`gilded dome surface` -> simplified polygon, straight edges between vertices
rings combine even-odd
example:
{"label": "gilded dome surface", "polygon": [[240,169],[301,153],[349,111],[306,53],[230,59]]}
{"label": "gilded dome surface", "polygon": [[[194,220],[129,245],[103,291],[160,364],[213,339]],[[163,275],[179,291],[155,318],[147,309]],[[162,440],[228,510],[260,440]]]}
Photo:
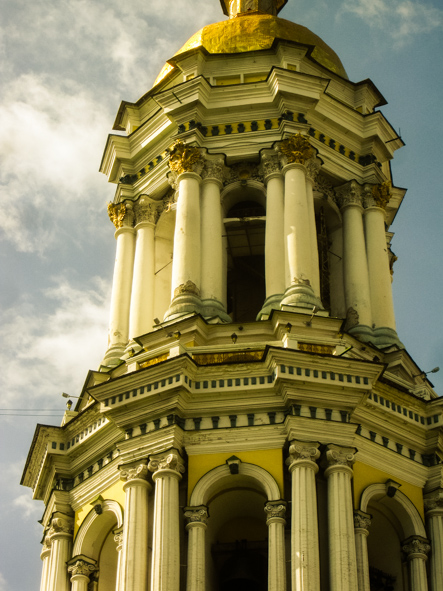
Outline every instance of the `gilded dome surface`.
{"label": "gilded dome surface", "polygon": [[[182,48],[176,53],[174,57],[196,48],[203,47],[211,54],[234,54],[267,49],[271,48],[276,39],[290,41],[313,47],[311,57],[327,69],[347,79],[347,74],[337,54],[319,37],[305,27],[281,18],[266,14],[249,14],[206,26],[192,36]],[[159,83],[174,67],[167,63],[154,84]]]}

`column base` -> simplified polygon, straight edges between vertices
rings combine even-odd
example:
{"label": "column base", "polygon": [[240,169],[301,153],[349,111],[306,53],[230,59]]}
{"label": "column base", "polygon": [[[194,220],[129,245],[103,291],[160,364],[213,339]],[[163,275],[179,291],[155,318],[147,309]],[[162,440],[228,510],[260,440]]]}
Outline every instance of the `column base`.
{"label": "column base", "polygon": [[322,310],[324,309],[321,302],[314,293],[312,287],[307,283],[298,283],[292,285],[286,289],[284,296],[280,304],[280,310],[285,306],[293,306],[301,308],[307,308],[311,310],[315,306]]}
{"label": "column base", "polygon": [[347,332],[363,342],[369,342],[374,343],[374,332],[372,328],[366,325],[358,324],[348,329]]}
{"label": "column base", "polygon": [[285,294],[275,294],[268,297],[265,301],[262,308],[259,312],[256,318],[257,321],[262,320],[267,320],[273,309],[274,310],[281,310],[281,302]]}
{"label": "column base", "polygon": [[186,314],[194,313],[201,314],[202,310],[202,303],[200,297],[191,293],[183,293],[174,297],[164,317],[164,322],[173,320]]}
{"label": "column base", "polygon": [[373,329],[373,342],[379,349],[384,348],[390,346],[395,345],[404,350],[404,346],[399,339],[397,334],[395,330],[391,328],[387,327],[379,327]]}
{"label": "column base", "polygon": [[110,346],[107,351],[101,363],[102,366],[109,367],[116,367],[122,363],[122,359],[121,359],[124,354],[128,344],[119,343]]}
{"label": "column base", "polygon": [[201,301],[200,314],[205,318],[212,318],[217,317],[224,323],[232,323],[232,318],[227,314],[223,305],[219,300],[213,299],[208,298]]}

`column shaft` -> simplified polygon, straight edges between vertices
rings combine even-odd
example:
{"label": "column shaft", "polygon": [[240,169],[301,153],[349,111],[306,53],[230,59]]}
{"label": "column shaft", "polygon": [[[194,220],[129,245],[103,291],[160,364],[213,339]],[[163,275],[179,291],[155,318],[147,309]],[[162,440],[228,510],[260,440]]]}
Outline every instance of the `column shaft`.
{"label": "column shaft", "polygon": [[428,534],[431,542],[432,550],[430,558],[430,575],[431,591],[443,591],[443,510],[441,509],[434,511],[430,511],[427,516],[428,518]]}
{"label": "column shaft", "polygon": [[131,339],[142,335],[150,331],[153,325],[154,309],[154,295],[155,261],[154,236],[155,227],[153,223],[145,221],[138,224],[135,229],[136,233],[136,241],[130,317],[130,324],[129,335]]}
{"label": "column shaft", "polygon": [[42,564],[42,571],[41,580],[40,591],[47,591],[48,585],[48,580],[49,574],[51,549],[45,545],[43,550],[41,554]]}
{"label": "column shaft", "polygon": [[281,299],[285,290],[285,252],[284,229],[284,182],[281,173],[273,173],[267,180],[266,230],[265,241],[265,266],[266,288],[266,298],[277,295]]}
{"label": "column shaft", "polygon": [[268,516],[267,520],[268,530],[268,591],[286,591],[286,570],[285,547],[285,526],[286,522],[284,518],[286,510],[286,503],[283,501],[270,501],[265,506],[265,511]]}
{"label": "column shaft", "polygon": [[72,584],[71,591],[88,591],[88,586],[90,581],[88,576],[78,574],[71,577],[71,582]]}
{"label": "column shaft", "polygon": [[115,234],[117,242],[112,291],[108,347],[109,350],[105,359],[112,355],[112,350],[115,349],[117,358],[123,352],[128,342],[129,336],[129,317],[131,297],[134,261],[135,241],[135,232],[133,228],[125,226],[116,230]]}
{"label": "column shaft", "polygon": [[121,478],[126,481],[124,485],[125,497],[125,518],[123,528],[123,549],[122,572],[118,574],[123,585],[122,591],[147,591],[148,587],[148,498],[150,486],[146,480],[147,474],[147,465],[142,465],[128,470],[122,469]]}
{"label": "column shaft", "polygon": [[368,265],[372,311],[372,318],[376,327],[387,327],[395,330],[395,322],[390,271],[385,229],[385,213],[381,208],[375,207],[371,207],[365,210],[365,224],[366,246],[368,261]]}
{"label": "column shaft", "polygon": [[370,591],[370,585],[369,564],[367,540],[369,533],[368,529],[371,523],[369,515],[357,510],[354,514],[355,538],[357,567],[358,591]]}
{"label": "column shaft", "polygon": [[354,591],[358,588],[355,538],[354,531],[353,506],[351,485],[353,456],[355,450],[331,445],[327,455],[329,466],[324,473],[328,479],[328,512],[330,579],[330,591]]}
{"label": "column shaft", "polygon": [[202,312],[203,316],[219,316],[226,321],[230,320],[225,310],[223,303],[225,299],[223,291],[223,223],[220,196],[221,181],[214,178],[208,177],[203,181],[202,188],[201,213],[201,284]]}
{"label": "column shaft", "polygon": [[320,298],[320,278],[319,261],[318,248],[317,231],[315,217],[314,197],[313,186],[313,180],[309,178],[306,179],[307,184],[306,188],[308,205],[309,223],[311,250],[311,270],[310,275],[312,288],[317,298]]}
{"label": "column shaft", "polygon": [[68,534],[56,534],[51,537],[51,551],[50,574],[50,579],[48,582],[48,591],[70,591],[70,586],[67,568],[67,562],[71,556],[72,540],[72,535]]}
{"label": "column shaft", "polygon": [[200,507],[189,507],[185,508],[185,517],[189,520],[186,528],[189,532],[188,543],[187,586],[186,587],[187,591],[206,591],[206,555],[205,539],[207,524],[208,512],[206,507],[202,506]]}

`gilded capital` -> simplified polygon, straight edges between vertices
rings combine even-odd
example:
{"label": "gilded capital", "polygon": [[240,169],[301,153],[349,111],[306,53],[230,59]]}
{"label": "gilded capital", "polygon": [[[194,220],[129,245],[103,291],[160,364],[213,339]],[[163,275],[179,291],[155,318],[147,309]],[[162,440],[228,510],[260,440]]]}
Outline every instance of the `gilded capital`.
{"label": "gilded capital", "polygon": [[180,455],[176,452],[172,452],[170,453],[164,454],[151,458],[148,465],[150,471],[154,473],[164,470],[172,471],[177,473],[179,476],[185,472],[185,467],[182,459]]}
{"label": "gilded capital", "polygon": [[120,479],[127,483],[136,480],[147,480],[149,472],[147,464],[141,464],[135,467],[126,467],[124,466],[120,468]]}
{"label": "gilded capital", "polygon": [[185,507],[184,511],[184,515],[187,521],[187,528],[192,527],[193,524],[202,524],[206,526],[209,515],[208,510],[206,506],[199,506],[197,507]]}
{"label": "gilded capital", "polygon": [[388,181],[382,184],[373,186],[372,189],[372,196],[376,206],[385,209],[392,196],[391,189],[391,183]]}
{"label": "gilded capital", "polygon": [[412,536],[406,540],[402,546],[402,550],[407,556],[408,560],[412,560],[417,558],[421,558],[426,560],[431,548],[428,540],[419,536]]}
{"label": "gilded capital", "polygon": [[124,203],[117,204],[109,203],[107,209],[109,217],[116,229],[122,228],[127,211],[126,207]]}
{"label": "gilded capital", "polygon": [[269,522],[276,519],[283,520],[285,519],[287,504],[284,500],[278,500],[276,501],[270,501],[265,504],[264,510],[266,514],[267,518],[267,523],[269,526]]}
{"label": "gilded capital", "polygon": [[286,160],[285,164],[295,163],[304,164],[308,160],[314,156],[314,151],[311,145],[308,137],[298,133],[282,141],[280,146],[281,152]]}
{"label": "gilded capital", "polygon": [[177,140],[173,145],[170,151],[169,162],[169,166],[172,171],[178,174],[182,174],[186,172],[195,172],[200,173],[203,166],[203,162],[199,148],[187,145],[181,140]]}

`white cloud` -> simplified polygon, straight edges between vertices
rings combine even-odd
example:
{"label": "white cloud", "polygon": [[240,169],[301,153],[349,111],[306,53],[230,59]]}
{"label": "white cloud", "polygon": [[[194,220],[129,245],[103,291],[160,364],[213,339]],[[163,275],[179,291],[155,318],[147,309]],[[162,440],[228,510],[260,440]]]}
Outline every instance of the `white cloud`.
{"label": "white cloud", "polygon": [[63,390],[77,395],[82,386],[88,370],[97,368],[106,350],[106,339],[108,319],[108,301],[109,286],[100,280],[96,280],[95,284],[84,289],[74,288],[65,278],[60,278],[55,286],[44,293],[46,313],[36,313],[34,305],[26,301],[16,304],[12,313],[9,309],[3,310],[0,334],[0,341],[4,344],[0,350],[0,363],[3,368],[1,378],[2,403],[3,407],[26,408],[32,399],[32,408],[36,408],[42,403],[54,406]]}
{"label": "white cloud", "polygon": [[27,493],[22,494],[13,500],[13,506],[20,511],[22,518],[27,519],[34,518],[36,519],[41,516],[42,510],[41,504],[32,499],[31,490]]}
{"label": "white cloud", "polygon": [[9,587],[9,586],[5,578],[0,571],[0,591],[8,591]]}
{"label": "white cloud", "polygon": [[437,29],[443,29],[443,10],[422,2],[418,2],[414,0],[372,0],[370,4],[365,0],[344,0],[340,11],[352,13],[364,20],[371,28],[378,29],[387,33],[392,39],[397,47],[407,44],[415,36],[431,32]]}

